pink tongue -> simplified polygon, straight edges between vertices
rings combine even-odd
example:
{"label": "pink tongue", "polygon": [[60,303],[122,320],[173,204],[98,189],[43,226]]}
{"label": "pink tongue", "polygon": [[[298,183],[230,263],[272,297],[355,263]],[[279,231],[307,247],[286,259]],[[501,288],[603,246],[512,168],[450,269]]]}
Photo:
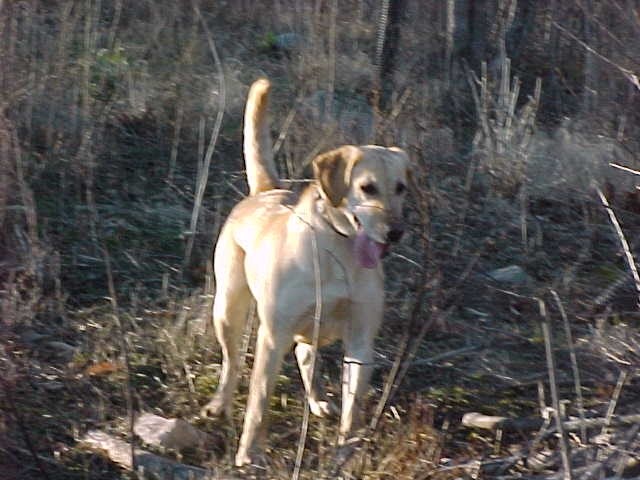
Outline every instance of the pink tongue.
{"label": "pink tongue", "polygon": [[361,229],[359,229],[356,235],[354,243],[354,253],[361,267],[366,268],[376,268],[378,261],[384,252],[386,246],[373,240]]}

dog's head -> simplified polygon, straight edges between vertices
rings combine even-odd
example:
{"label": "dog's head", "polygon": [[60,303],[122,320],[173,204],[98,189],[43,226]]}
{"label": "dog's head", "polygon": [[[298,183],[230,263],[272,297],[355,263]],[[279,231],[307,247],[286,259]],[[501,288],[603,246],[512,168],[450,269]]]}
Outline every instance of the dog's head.
{"label": "dog's head", "polygon": [[387,148],[376,146],[344,146],[316,157],[313,163],[315,177],[319,184],[322,195],[332,208],[337,209],[348,221],[350,229],[344,233],[354,237],[354,252],[361,266],[371,268],[376,266],[380,257],[386,253],[389,244],[399,241],[404,231],[404,223],[402,217],[402,208],[407,189],[409,170],[409,160],[407,154],[399,148]]}

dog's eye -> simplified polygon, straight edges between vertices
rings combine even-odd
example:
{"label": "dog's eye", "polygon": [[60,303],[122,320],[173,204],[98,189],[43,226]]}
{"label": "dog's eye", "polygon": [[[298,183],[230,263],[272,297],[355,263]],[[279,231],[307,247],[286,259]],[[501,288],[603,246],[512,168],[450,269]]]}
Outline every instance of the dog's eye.
{"label": "dog's eye", "polygon": [[396,186],[396,194],[400,195],[401,194],[405,192],[407,188],[405,184],[399,182]]}
{"label": "dog's eye", "polygon": [[368,195],[374,195],[378,193],[378,190],[375,184],[371,183],[368,183],[364,184],[360,187],[363,192]]}

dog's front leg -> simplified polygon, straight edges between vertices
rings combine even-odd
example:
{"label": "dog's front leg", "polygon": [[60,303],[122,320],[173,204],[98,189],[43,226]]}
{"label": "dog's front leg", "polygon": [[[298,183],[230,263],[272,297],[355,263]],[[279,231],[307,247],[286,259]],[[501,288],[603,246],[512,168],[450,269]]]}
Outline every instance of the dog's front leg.
{"label": "dog's front leg", "polygon": [[343,444],[351,435],[356,429],[362,427],[361,410],[361,403],[366,393],[369,384],[369,380],[373,369],[371,349],[366,349],[351,350],[347,349],[343,362],[342,385],[342,406],[339,437],[339,444]]}
{"label": "dog's front leg", "polygon": [[342,380],[342,408],[340,424],[339,443],[344,443],[354,431],[362,426],[362,422],[360,413],[373,368],[373,349],[374,339],[382,318],[383,301],[382,296],[379,292],[377,295],[367,295],[367,302],[353,302],[351,308],[352,317],[345,330],[343,340],[345,351]]}
{"label": "dog's front leg", "polygon": [[[319,417],[325,417],[331,415],[336,408],[325,396],[320,378],[320,368],[321,360],[319,352],[314,350],[313,346],[305,343],[298,343],[295,348],[295,353],[303,383],[306,391],[311,413]],[[314,357],[315,357],[315,368],[312,369]]]}
{"label": "dog's front leg", "polygon": [[285,351],[289,345],[285,339],[275,337],[273,333],[262,324],[258,331],[256,349],[249,390],[249,396],[245,414],[243,430],[235,460],[236,466],[241,466],[255,462],[254,456],[260,453],[266,432],[266,421],[269,399],[273,392],[276,378],[280,368]]}

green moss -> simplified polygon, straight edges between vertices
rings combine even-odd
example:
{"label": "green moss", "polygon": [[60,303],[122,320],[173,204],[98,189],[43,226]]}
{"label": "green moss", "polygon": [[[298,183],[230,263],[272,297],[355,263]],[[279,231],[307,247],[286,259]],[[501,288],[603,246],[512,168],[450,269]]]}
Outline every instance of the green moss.
{"label": "green moss", "polygon": [[258,39],[257,46],[258,51],[262,53],[271,53],[276,49],[277,45],[277,35],[273,32],[270,31]]}
{"label": "green moss", "polygon": [[196,377],[194,384],[197,395],[208,396],[213,395],[218,385],[219,381],[219,376],[216,372],[216,374],[204,375],[200,375]]}
{"label": "green moss", "polygon": [[619,268],[615,265],[610,263],[603,263],[596,266],[593,270],[593,275],[599,280],[606,282],[613,282],[620,278],[621,272]]}
{"label": "green moss", "polygon": [[472,397],[479,392],[476,390],[457,385],[451,385],[453,386],[448,386],[429,388],[427,392],[429,397],[438,402],[451,406],[464,406],[469,404]]}

